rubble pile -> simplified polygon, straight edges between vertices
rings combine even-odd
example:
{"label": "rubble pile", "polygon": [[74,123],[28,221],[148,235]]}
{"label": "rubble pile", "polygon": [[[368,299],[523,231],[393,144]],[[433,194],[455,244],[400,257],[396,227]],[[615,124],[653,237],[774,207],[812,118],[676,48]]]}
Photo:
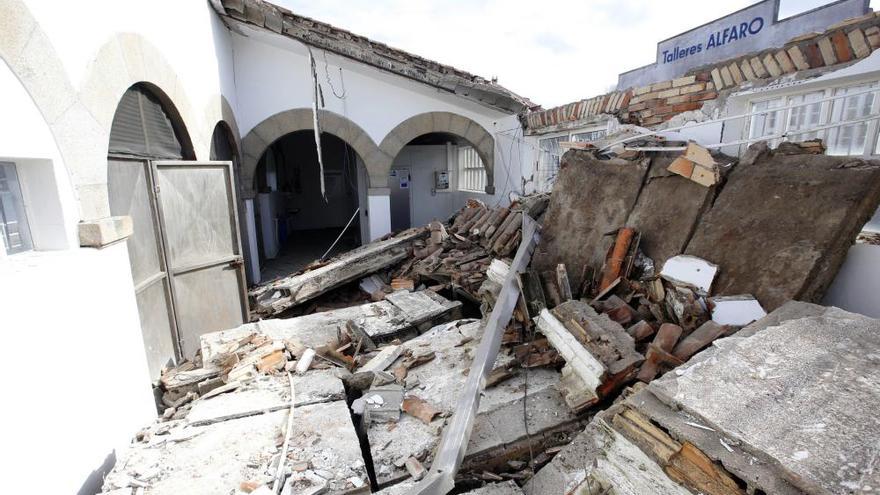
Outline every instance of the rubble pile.
{"label": "rubble pile", "polygon": [[[863,447],[880,438],[869,411],[880,402],[872,344],[880,329],[876,320],[792,300],[818,301],[842,262],[843,254],[880,202],[880,165],[872,161],[823,155],[821,141],[769,148],[756,144],[738,161],[685,142],[680,150],[646,152],[616,146],[569,150],[552,194],[523,197],[508,207],[493,208],[472,199],[446,223],[436,222],[382,239],[254,290],[251,294],[256,314],[273,317],[202,336],[199,355],[163,373],[159,390],[164,411],[161,420],[143,431],[106,480],[106,492],[178,493],[188,485],[192,493],[407,493],[420,481],[430,481],[440,444],[458,410],[474,362],[492,363],[483,386],[455,481],[457,493],[619,493],[853,493],[878,483]],[[522,243],[524,217],[543,219],[543,229],[530,264],[520,263],[534,245]],[[355,288],[364,296],[345,306],[315,312],[317,300]],[[476,359],[493,320],[501,345],[493,361]],[[484,319],[463,319],[463,304],[479,303]],[[197,464],[219,465],[190,487]],[[659,138],[643,139],[653,148],[678,144]]]}
{"label": "rubble pile", "polygon": [[791,301],[759,321],[717,343],[672,372],[646,386],[633,387],[617,403],[596,415],[586,429],[540,472],[522,487],[527,495],[551,493],[621,493],[794,494],[871,493],[879,481],[872,446],[880,434],[873,417],[880,395],[876,382],[878,369],[874,353],[880,321],[833,308]]}

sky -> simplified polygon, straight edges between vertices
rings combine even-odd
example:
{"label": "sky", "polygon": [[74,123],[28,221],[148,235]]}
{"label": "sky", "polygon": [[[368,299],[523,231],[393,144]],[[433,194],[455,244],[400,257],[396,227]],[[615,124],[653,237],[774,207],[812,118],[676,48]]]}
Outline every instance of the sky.
{"label": "sky", "polygon": [[[657,42],[752,4],[757,0],[406,0],[273,0],[277,4],[296,12],[390,45],[487,78],[497,77],[499,84],[547,108],[605,93],[615,87],[619,73],[654,62]],[[782,0],[780,17],[786,17],[825,4],[829,0]]]}

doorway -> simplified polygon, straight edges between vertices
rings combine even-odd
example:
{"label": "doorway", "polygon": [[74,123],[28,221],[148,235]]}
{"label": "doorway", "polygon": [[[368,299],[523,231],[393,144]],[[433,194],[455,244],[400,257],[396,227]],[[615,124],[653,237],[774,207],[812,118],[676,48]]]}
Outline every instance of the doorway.
{"label": "doorway", "polygon": [[157,379],[165,366],[194,355],[199,348],[199,336],[205,333],[236,327],[248,319],[248,314],[231,162],[196,162],[187,136],[169,100],[156,89],[142,83],[129,88],[120,102],[111,129],[108,162],[108,191],[111,214],[132,216],[134,233],[127,241],[135,294],[151,378]]}
{"label": "doorway", "polygon": [[287,134],[270,145],[259,160],[255,179],[257,192],[256,205],[258,238],[260,246],[261,280],[268,281],[293,274],[324,255],[328,258],[359,246],[367,236],[366,205],[367,176],[363,161],[345,141],[331,134],[323,133],[321,140],[325,195],[321,195],[320,172],[313,130],[305,130]]}

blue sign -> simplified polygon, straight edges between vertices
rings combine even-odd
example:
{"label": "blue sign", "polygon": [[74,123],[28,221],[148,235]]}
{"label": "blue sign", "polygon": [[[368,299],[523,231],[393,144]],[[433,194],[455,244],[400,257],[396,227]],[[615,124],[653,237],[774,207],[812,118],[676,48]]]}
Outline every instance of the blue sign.
{"label": "blue sign", "polygon": [[750,22],[742,22],[738,25],[734,25],[711,33],[705,43],[701,43],[693,44],[688,47],[674,47],[671,52],[669,49],[662,51],[662,63],[670,63],[686,57],[689,55],[694,55],[703,51],[705,46],[706,51],[719,47],[738,40],[744,39],[750,35],[757,35],[762,29],[765,23],[763,17],[754,17]]}

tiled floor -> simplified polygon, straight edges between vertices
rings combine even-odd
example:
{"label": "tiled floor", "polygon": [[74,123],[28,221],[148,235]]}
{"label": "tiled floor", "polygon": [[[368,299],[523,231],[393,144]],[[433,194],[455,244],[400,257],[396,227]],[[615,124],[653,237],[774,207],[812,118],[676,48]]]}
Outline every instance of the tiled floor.
{"label": "tiled floor", "polygon": [[[340,228],[327,229],[294,231],[282,247],[277,258],[266,260],[261,270],[262,283],[294,273],[320,257],[330,246],[339,234]],[[358,246],[356,226],[352,226],[327,257],[331,257],[354,248]]]}

